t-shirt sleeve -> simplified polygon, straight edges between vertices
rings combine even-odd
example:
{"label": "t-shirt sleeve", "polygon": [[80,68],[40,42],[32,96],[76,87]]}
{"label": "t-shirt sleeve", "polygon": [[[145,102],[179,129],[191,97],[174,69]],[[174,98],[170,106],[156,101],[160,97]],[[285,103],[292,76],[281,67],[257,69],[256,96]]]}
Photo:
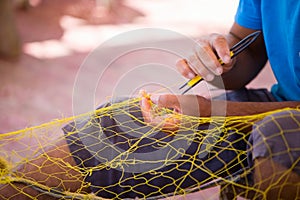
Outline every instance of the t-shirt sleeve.
{"label": "t-shirt sleeve", "polygon": [[235,17],[235,22],[241,26],[252,29],[259,30],[262,28],[261,17],[261,0],[240,0],[239,4]]}

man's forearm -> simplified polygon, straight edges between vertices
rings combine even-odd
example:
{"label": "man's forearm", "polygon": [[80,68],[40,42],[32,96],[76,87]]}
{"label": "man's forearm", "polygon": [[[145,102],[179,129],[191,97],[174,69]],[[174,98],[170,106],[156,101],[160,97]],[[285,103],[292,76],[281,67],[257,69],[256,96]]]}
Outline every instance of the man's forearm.
{"label": "man's forearm", "polygon": [[288,108],[296,108],[300,106],[300,102],[293,101],[279,102],[242,102],[222,101],[211,101],[210,104],[211,111],[209,116],[243,116],[257,114],[279,109]]}

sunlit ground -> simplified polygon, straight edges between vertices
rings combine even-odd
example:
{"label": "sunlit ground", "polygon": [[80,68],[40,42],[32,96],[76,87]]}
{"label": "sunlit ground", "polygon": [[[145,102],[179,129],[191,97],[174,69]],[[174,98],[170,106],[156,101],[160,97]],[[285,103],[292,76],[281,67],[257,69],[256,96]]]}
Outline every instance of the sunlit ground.
{"label": "sunlit ground", "polygon": [[[59,24],[63,31],[63,35],[59,38],[55,40],[51,39],[42,41],[30,42],[24,44],[24,52],[30,55],[40,58],[50,58],[72,54],[72,52],[86,52],[92,50],[103,42],[123,32],[145,27],[161,28],[175,31],[188,36],[193,37],[212,31],[219,31],[223,32],[225,27],[229,27],[233,20],[235,10],[237,6],[237,0],[222,1],[218,0],[213,1],[203,0],[196,1],[194,0],[172,0],[174,1],[166,0],[155,1],[139,0],[126,0],[124,4],[139,11],[142,15],[136,17],[130,22],[120,22],[116,24],[103,24],[97,25],[86,24],[84,19],[68,15],[64,15],[60,17]],[[115,10],[122,16],[124,14],[125,18],[132,13]],[[89,12],[96,13],[100,11],[95,3],[95,7]],[[106,16],[93,17],[99,20]],[[120,41],[120,43],[126,43],[126,41]],[[162,36],[162,39],[167,39]]]}

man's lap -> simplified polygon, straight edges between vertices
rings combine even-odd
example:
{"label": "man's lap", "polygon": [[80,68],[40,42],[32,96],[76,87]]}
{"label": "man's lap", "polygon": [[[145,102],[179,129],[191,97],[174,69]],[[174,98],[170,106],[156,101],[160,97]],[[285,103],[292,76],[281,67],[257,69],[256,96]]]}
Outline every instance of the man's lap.
{"label": "man's lap", "polygon": [[[203,183],[212,179],[211,173],[218,174],[218,176],[225,176],[242,167],[246,167],[246,155],[237,153],[237,149],[244,151],[246,150],[247,139],[241,140],[243,136],[232,132],[227,135],[227,140],[219,144],[215,148],[215,154],[211,154],[200,158],[199,156],[191,162],[189,159],[198,155],[200,147],[198,139],[194,137],[190,146],[186,149],[186,153],[178,157],[175,161],[161,167],[157,167],[149,172],[139,170],[136,172],[123,170],[119,167],[113,167],[104,162],[102,158],[97,157],[101,151],[99,148],[97,155],[90,153],[96,149],[86,148],[86,144],[94,143],[98,147],[97,143],[105,143],[102,136],[101,141],[94,140],[98,137],[92,134],[92,139],[84,138],[91,133],[103,132],[103,127],[109,127],[113,130],[106,132],[104,139],[110,143],[106,148],[111,148],[111,144],[116,146],[126,152],[131,147],[127,141],[137,142],[131,134],[121,134],[122,130],[118,129],[115,125],[116,121],[109,116],[106,117],[88,119],[82,123],[72,124],[64,128],[65,133],[71,133],[66,138],[75,161],[83,169],[93,169],[91,175],[86,177],[85,181],[90,182],[92,191],[100,196],[110,198],[144,197],[150,194],[153,196],[173,192],[178,188],[185,188],[198,186],[198,182]],[[272,95],[265,90],[252,90],[240,89],[242,90],[227,94],[226,98],[231,101],[274,101]],[[140,149],[139,154],[148,153],[152,151],[156,151],[156,140],[163,140],[162,144],[172,140],[171,136],[165,137],[163,133],[158,133],[152,138],[139,141]],[[235,150],[226,150],[230,142],[235,144],[235,141],[240,141],[234,145]],[[136,112],[136,118],[142,120],[140,112]],[[139,122],[132,122],[131,125],[136,126]],[[110,154],[108,160],[113,159],[115,152],[112,157]],[[231,166],[236,166],[231,168],[226,164],[231,162]],[[139,106],[137,104],[134,110],[138,110]],[[232,169],[227,172],[226,167]],[[106,150],[103,154],[109,154]],[[204,126],[198,128],[208,128]],[[238,164],[238,160],[243,161]],[[183,181],[182,177],[185,177]]]}
{"label": "man's lap", "polygon": [[[199,157],[199,153],[201,149],[201,138],[198,138],[194,132],[186,132],[174,139],[175,136],[169,135],[163,132],[158,132],[155,135],[139,139],[115,125],[118,123],[124,124],[122,121],[122,114],[115,114],[113,119],[109,116],[98,118],[92,118],[82,122],[77,122],[76,126],[71,124],[64,128],[64,132],[69,133],[66,138],[75,161],[83,170],[91,169],[91,174],[85,177],[85,181],[90,182],[92,191],[99,196],[106,198],[132,198],[139,197],[141,198],[177,192],[182,189],[194,187],[198,186],[199,182],[204,183],[212,179],[211,173],[213,173],[219,176],[226,176],[244,166],[246,162],[246,155],[240,153],[246,148],[246,141],[237,143],[236,149],[232,150],[222,151],[222,146],[226,147],[230,143],[241,139],[243,135],[232,132],[228,134],[227,141],[219,145],[217,150],[210,154]],[[113,166],[112,162],[118,159],[119,154],[129,151],[135,143],[139,145],[139,149],[129,152],[135,154],[137,158],[136,162],[144,162],[143,166],[137,166],[131,165],[135,170],[126,169],[126,161],[118,166]],[[131,108],[135,111],[132,115],[137,118],[141,117],[140,111],[136,112],[139,108],[138,104]],[[178,142],[183,145],[189,143],[184,152],[178,150]],[[152,160],[160,164],[151,166],[148,159],[150,155]],[[91,145],[93,142],[97,148],[93,149],[86,145]],[[140,123],[141,127],[132,130],[142,131],[143,127]],[[204,125],[198,128],[207,129],[208,125]],[[131,126],[136,126],[138,122],[134,122]],[[102,127],[109,127],[104,132]],[[118,149],[118,154],[111,149]],[[127,121],[129,116],[123,116]],[[244,163],[237,163],[242,160]],[[159,153],[160,150],[165,153]],[[231,167],[227,166],[229,162]],[[98,135],[103,134],[103,137]]]}

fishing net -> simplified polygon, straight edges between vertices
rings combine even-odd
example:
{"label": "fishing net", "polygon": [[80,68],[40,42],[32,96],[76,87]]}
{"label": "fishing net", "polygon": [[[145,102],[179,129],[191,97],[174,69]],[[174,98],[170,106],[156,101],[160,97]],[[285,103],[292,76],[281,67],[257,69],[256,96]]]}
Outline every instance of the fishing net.
{"label": "fishing net", "polygon": [[[51,197],[61,199],[133,199],[137,198],[146,199],[157,199],[189,194],[204,188],[214,181],[214,185],[227,185],[232,184],[248,190],[252,190],[263,197],[263,192],[253,188],[251,174],[253,166],[248,167],[246,145],[251,150],[251,144],[247,142],[253,126],[257,126],[256,122],[278,111],[269,112],[250,116],[212,117],[194,117],[177,114],[181,120],[180,127],[174,132],[166,132],[161,130],[159,126],[150,126],[145,123],[140,112],[139,98],[133,98],[114,103],[109,103],[92,112],[68,118],[57,120],[38,126],[0,135],[1,161],[0,181],[1,185],[0,194],[1,199],[19,199],[26,197],[30,199],[41,198],[49,199]],[[237,181],[235,173],[242,169],[239,176],[244,182]],[[159,110],[164,114],[173,113],[170,109]],[[283,134],[280,129],[276,134]],[[290,109],[284,109],[289,113]]]}

